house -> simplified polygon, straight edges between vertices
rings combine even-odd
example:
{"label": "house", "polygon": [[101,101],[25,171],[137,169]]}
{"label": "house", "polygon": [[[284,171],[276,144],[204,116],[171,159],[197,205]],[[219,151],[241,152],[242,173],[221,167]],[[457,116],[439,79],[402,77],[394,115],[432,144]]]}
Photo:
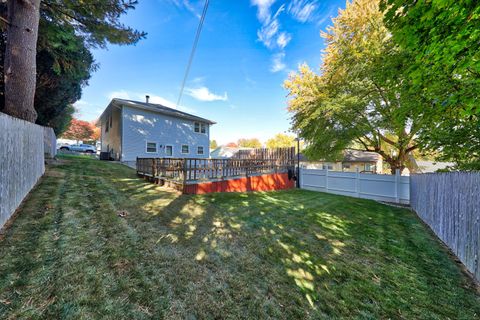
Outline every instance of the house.
{"label": "house", "polygon": [[383,173],[383,159],[378,153],[348,149],[344,151],[344,156],[342,160],[334,162],[322,161],[310,161],[302,154],[300,154],[300,162],[302,167],[316,169],[327,169],[333,171],[354,172],[358,171],[363,172],[375,173],[379,174]]}
{"label": "house", "polygon": [[231,158],[241,150],[253,150],[253,148],[239,147],[234,147],[220,146],[210,152],[210,157],[213,159],[222,159]]}
{"label": "house", "polygon": [[136,164],[136,157],[209,158],[210,125],[216,124],[213,121],[158,104],[149,103],[149,97],[146,95],[146,102],[135,101],[115,98],[111,101],[100,117],[101,129],[101,151],[109,153],[111,159],[117,160],[132,166]]}
{"label": "house", "polygon": [[431,173],[436,172],[439,170],[443,170],[449,167],[452,167],[456,164],[452,162],[426,161],[428,160],[418,160],[414,159],[413,168],[413,173]]}

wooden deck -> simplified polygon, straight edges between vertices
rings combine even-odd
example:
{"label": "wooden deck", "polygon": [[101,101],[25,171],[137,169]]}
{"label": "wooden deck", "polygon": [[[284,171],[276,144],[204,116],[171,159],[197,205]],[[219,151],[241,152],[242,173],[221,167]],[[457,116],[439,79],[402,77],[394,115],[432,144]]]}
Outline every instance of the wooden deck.
{"label": "wooden deck", "polygon": [[[244,181],[251,186],[251,179],[242,180],[242,178],[258,177],[268,175],[275,175],[276,178],[272,180],[272,177],[260,179],[261,181],[283,181],[279,184],[285,189],[285,177],[293,181],[295,169],[295,152],[294,148],[280,148],[276,149],[255,149],[242,151],[233,158],[225,159],[168,158],[137,158],[137,174],[150,179],[156,183],[167,184],[183,191],[188,190],[197,190],[198,188],[192,187],[186,188],[187,185],[192,185],[204,183],[232,180]],[[216,187],[212,189],[229,190],[233,188],[223,185],[224,187]],[[234,190],[249,190],[252,188],[246,187],[235,187]],[[273,189],[276,183],[261,183],[261,185],[268,185]]]}

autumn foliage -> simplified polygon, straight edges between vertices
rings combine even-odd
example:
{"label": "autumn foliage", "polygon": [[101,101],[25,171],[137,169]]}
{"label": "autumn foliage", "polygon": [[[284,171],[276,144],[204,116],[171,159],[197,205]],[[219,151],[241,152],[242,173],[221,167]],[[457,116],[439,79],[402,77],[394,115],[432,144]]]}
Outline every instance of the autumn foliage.
{"label": "autumn foliage", "polygon": [[89,122],[73,118],[67,130],[62,136],[62,138],[76,140],[98,140],[100,135],[99,128],[96,128],[94,124]]}

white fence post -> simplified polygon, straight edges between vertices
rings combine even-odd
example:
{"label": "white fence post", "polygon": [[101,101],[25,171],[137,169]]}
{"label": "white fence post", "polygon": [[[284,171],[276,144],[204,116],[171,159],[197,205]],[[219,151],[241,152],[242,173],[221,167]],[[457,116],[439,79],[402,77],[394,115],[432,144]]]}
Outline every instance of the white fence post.
{"label": "white fence post", "polygon": [[328,192],[329,187],[328,189],[328,171],[329,173],[328,165],[326,166],[325,177],[325,187]]}
{"label": "white fence post", "polygon": [[359,197],[360,192],[359,188],[360,190],[360,183],[359,179],[360,179],[359,173],[359,169],[357,165],[356,169],[355,180],[355,191],[356,197]]}
{"label": "white fence post", "polygon": [[299,175],[298,179],[300,179],[299,182],[299,187],[300,189],[303,188],[303,168],[299,167]]}
{"label": "white fence post", "polygon": [[396,169],[395,172],[395,199],[396,203],[399,203],[400,201],[399,191],[400,189],[400,169]]}

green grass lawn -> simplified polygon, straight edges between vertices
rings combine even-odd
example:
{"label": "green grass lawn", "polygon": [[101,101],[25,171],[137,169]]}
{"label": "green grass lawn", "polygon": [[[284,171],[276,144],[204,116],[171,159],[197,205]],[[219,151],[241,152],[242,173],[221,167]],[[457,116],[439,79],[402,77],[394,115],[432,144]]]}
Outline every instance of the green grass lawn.
{"label": "green grass lawn", "polygon": [[477,290],[444,249],[412,212],[371,201],[298,190],[262,193],[214,194],[199,196],[182,196],[138,179],[134,171],[124,166],[85,158],[64,156],[58,165],[51,166],[41,184],[35,189],[0,243],[0,319],[70,318],[135,319],[159,318],[180,319],[267,318],[284,319],[375,318],[471,319],[480,317],[480,298]]}

